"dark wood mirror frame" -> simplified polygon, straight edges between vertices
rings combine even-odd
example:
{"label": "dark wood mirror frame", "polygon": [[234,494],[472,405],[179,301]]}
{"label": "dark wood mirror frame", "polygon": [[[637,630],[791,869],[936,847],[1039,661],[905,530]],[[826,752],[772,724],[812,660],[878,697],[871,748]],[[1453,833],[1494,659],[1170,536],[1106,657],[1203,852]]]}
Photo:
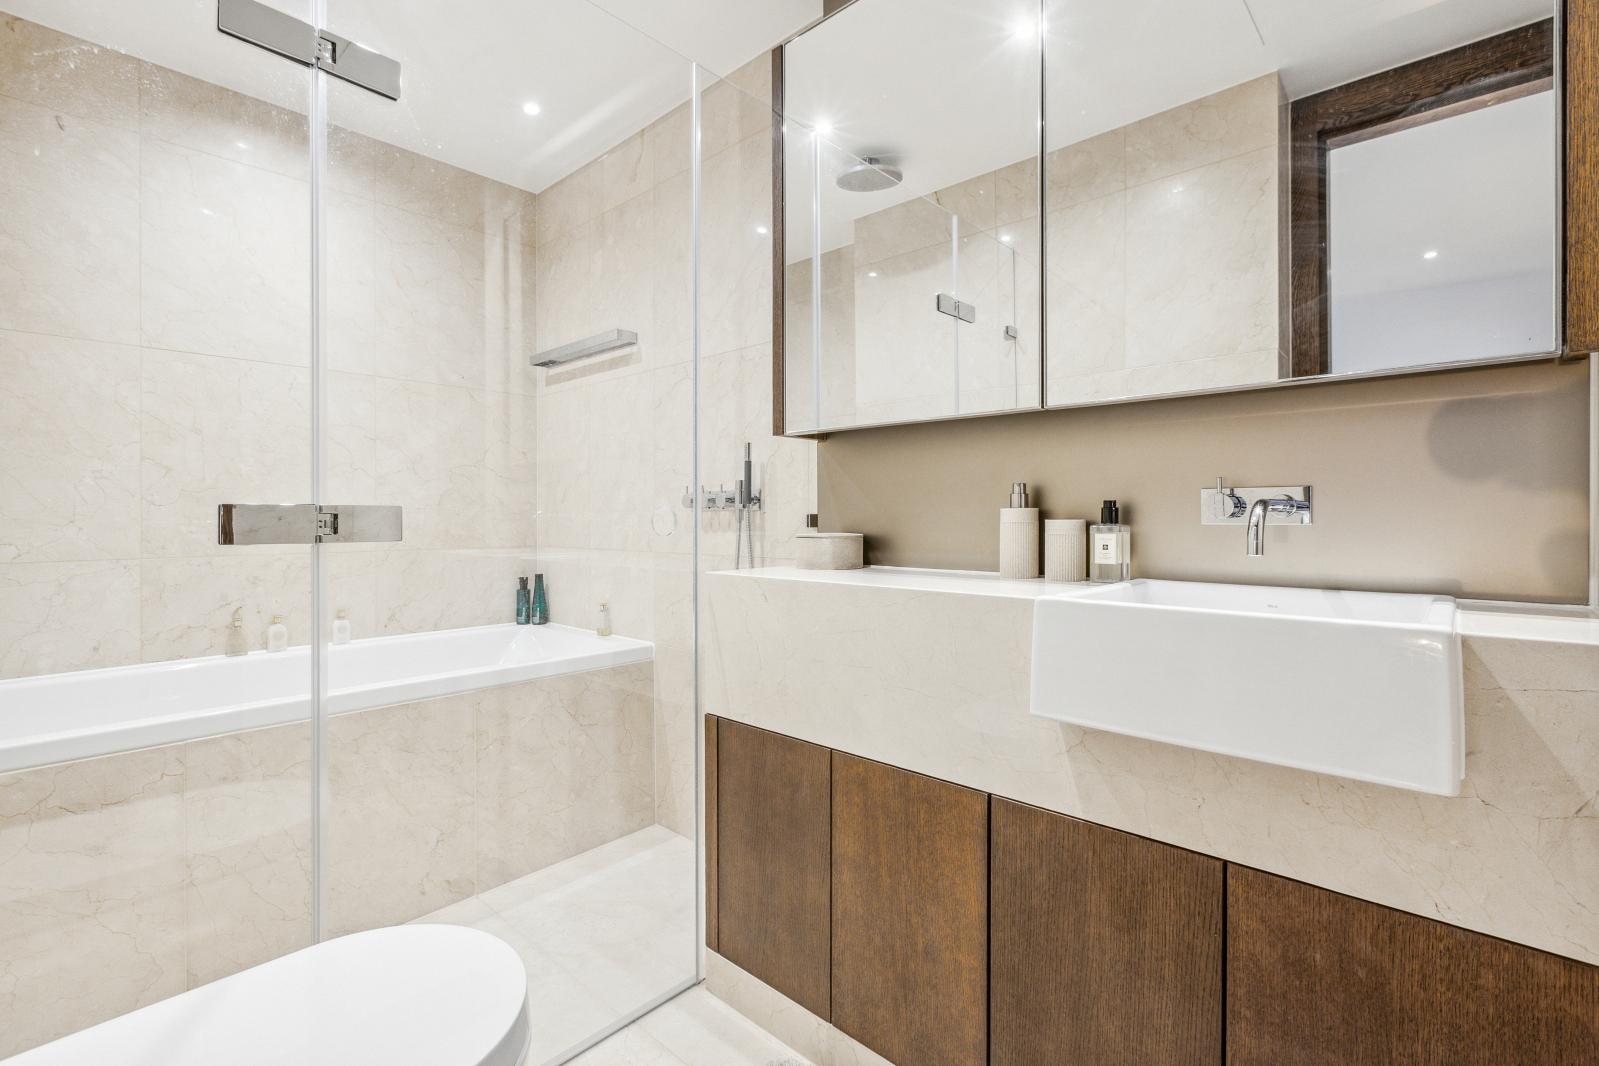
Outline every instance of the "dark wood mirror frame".
{"label": "dark wood mirror frame", "polygon": [[[1308,97],[1292,105],[1292,150],[1290,286],[1292,334],[1290,378],[1325,374],[1327,348],[1325,155],[1328,141],[1411,120],[1431,118],[1535,88],[1540,80],[1552,78],[1554,49],[1560,46],[1563,63],[1564,240],[1563,359],[1580,359],[1599,351],[1599,0],[1565,0],[1557,43],[1554,20],[1546,20]],[[773,434],[785,435],[784,309],[783,47],[772,49],[773,163],[772,273]],[[825,5],[825,14],[848,4],[835,1]],[[1302,173],[1313,179],[1300,185]]]}

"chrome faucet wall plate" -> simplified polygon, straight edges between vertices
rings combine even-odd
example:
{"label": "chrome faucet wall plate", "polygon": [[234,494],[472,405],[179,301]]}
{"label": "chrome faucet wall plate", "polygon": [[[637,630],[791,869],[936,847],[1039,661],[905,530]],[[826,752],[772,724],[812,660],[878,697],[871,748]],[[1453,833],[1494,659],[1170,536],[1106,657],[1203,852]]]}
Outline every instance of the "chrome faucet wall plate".
{"label": "chrome faucet wall plate", "polygon": [[[1200,489],[1200,523],[1206,525],[1245,525],[1248,520],[1249,507],[1259,498],[1289,499],[1313,504],[1311,485],[1284,486],[1232,487],[1220,486]],[[1313,508],[1306,508],[1292,513],[1267,512],[1265,523],[1269,525],[1313,525]]]}

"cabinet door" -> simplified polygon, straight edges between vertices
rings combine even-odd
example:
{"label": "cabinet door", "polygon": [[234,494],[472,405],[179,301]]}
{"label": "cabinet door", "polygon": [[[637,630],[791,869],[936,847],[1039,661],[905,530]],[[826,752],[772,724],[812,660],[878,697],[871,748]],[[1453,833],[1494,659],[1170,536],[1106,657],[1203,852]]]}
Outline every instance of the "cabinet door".
{"label": "cabinet door", "polygon": [[973,1066],[987,1061],[987,917],[988,795],[896,768],[835,752],[833,766],[833,898],[832,1019],[835,1026],[900,1066]]}
{"label": "cabinet door", "polygon": [[721,718],[717,726],[716,804],[717,936],[719,954],[823,1018],[829,1017],[829,848],[830,750]]}
{"label": "cabinet door", "polygon": [[996,797],[992,805],[991,887],[991,1066],[1089,1066],[1114,1062],[1216,1066],[1221,1060],[1224,864],[1217,859]]}
{"label": "cabinet door", "polygon": [[718,929],[718,809],[717,804],[719,719],[713,715],[704,715],[704,824],[703,828],[705,847],[705,926],[706,946],[713,951],[719,950]]}
{"label": "cabinet door", "polygon": [[1227,1024],[1228,1062],[1236,1064],[1323,1064],[1389,1066],[1396,1063],[1498,1066],[1599,1062],[1599,968],[1251,869],[1229,865]]}

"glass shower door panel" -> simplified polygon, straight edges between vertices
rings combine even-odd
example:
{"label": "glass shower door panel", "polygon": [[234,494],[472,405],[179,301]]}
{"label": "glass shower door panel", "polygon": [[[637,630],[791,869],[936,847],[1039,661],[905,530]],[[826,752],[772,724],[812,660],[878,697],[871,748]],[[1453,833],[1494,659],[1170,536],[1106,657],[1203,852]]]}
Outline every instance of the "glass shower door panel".
{"label": "glass shower door panel", "polygon": [[[0,1059],[313,942],[311,831],[311,545],[219,545],[216,508],[222,503],[308,503],[312,500],[311,215],[308,70],[217,33],[215,5],[0,0],[0,586]],[[308,4],[279,2],[279,9],[308,18]],[[276,623],[285,650],[265,650]]]}
{"label": "glass shower door panel", "polygon": [[[693,816],[677,819],[656,789],[660,729],[654,654],[662,573],[687,575],[692,529],[682,510],[692,438],[691,65],[592,5],[574,0],[455,6],[328,0],[327,27],[401,63],[401,97],[394,101],[331,78],[323,82],[328,120],[321,214],[325,429],[321,452],[325,498],[403,507],[404,539],[387,545],[321,545],[326,656],[324,934],[416,921],[472,924],[505,939],[528,963],[534,1062],[558,1061],[695,977]],[[669,632],[692,646],[690,619],[673,617]],[[527,625],[518,625],[520,580],[528,580]]]}

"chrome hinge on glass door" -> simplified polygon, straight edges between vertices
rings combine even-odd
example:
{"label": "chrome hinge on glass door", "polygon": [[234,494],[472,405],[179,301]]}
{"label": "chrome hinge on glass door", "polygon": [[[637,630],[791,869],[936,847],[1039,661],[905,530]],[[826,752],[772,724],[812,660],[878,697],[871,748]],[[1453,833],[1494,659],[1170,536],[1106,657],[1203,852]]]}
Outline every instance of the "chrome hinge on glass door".
{"label": "chrome hinge on glass door", "polygon": [[281,505],[224,503],[217,507],[217,542],[221,545],[382,542],[400,542],[403,538],[403,509],[392,505]]}
{"label": "chrome hinge on glass door", "polygon": [[218,0],[218,27],[220,31],[308,66],[312,66],[383,96],[396,100],[400,97],[400,63],[329,31],[318,28],[255,0]]}

